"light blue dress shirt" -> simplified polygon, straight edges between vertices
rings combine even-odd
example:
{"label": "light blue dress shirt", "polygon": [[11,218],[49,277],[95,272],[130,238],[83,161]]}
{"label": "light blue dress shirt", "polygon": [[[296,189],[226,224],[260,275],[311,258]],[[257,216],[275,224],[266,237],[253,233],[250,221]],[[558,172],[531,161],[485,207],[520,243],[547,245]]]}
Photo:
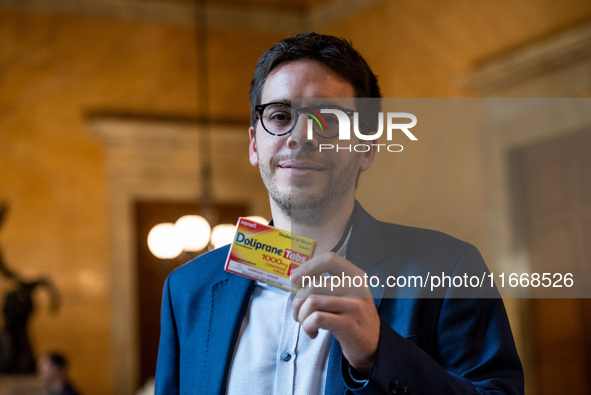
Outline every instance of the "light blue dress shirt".
{"label": "light blue dress shirt", "polygon": [[[309,395],[324,394],[329,354],[332,338],[330,331],[320,329],[316,338],[312,339],[305,333],[300,323],[294,320],[292,305],[293,297],[292,293],[261,282],[257,282],[242,322],[229,373],[227,395],[244,394]],[[351,233],[351,228],[337,253],[345,257],[347,244]]]}

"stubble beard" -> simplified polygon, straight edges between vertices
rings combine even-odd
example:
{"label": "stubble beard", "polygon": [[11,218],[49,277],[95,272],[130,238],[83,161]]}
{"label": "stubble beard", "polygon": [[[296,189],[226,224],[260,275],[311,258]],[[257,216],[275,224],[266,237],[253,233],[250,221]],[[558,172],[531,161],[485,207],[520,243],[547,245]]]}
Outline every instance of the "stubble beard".
{"label": "stubble beard", "polygon": [[[304,224],[315,224],[321,222],[324,215],[330,207],[344,197],[350,188],[354,188],[359,162],[359,157],[355,157],[339,170],[332,162],[323,163],[324,170],[328,175],[326,184],[319,188],[315,188],[310,181],[294,178],[289,179],[291,186],[285,191],[280,190],[275,180],[280,161],[287,159],[283,157],[273,157],[265,164],[259,160],[261,176],[271,198],[286,216],[290,217],[293,222]],[[310,188],[317,189],[309,192]]]}

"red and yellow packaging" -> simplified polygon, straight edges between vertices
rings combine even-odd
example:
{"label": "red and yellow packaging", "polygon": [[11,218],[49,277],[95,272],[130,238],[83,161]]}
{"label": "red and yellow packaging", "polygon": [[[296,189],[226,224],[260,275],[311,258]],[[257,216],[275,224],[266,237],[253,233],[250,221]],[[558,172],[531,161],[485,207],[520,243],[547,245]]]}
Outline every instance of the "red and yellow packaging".
{"label": "red and yellow packaging", "polygon": [[252,279],[270,284],[286,290],[291,291],[290,272],[294,269],[304,263],[312,257],[316,246],[317,241],[243,218],[239,218],[235,237],[232,243],[225,266],[226,271],[244,276]]}

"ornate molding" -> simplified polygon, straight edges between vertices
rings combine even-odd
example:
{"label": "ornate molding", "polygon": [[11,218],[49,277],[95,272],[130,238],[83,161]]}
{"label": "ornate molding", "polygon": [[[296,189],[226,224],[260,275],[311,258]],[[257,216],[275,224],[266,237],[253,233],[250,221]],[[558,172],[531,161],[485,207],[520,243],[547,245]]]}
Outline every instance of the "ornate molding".
{"label": "ornate molding", "polygon": [[228,123],[216,123],[208,126],[203,122],[172,118],[101,116],[97,114],[87,119],[88,132],[105,148],[107,177],[106,184],[109,206],[109,263],[112,328],[112,342],[113,394],[134,395],[139,374],[138,312],[136,265],[140,264],[134,254],[135,242],[134,205],[137,200],[180,201],[198,200],[202,192],[202,183],[200,177],[201,132],[210,127],[214,199],[219,202],[247,202],[253,212],[245,213],[267,215],[268,196],[260,180],[258,170],[248,164],[248,140],[246,127]]}
{"label": "ornate molding", "polygon": [[506,96],[521,97],[573,97],[588,96],[591,92],[591,23],[555,35],[547,39],[533,43],[513,52],[490,59],[481,63],[465,81],[465,86],[467,90],[479,96],[498,97]]}

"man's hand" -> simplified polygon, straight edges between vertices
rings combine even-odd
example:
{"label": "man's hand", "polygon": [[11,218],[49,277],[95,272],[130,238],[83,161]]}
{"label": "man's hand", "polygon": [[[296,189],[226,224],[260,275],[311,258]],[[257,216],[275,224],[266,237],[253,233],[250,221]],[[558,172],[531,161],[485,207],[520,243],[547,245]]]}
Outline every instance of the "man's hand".
{"label": "man's hand", "polygon": [[[367,274],[349,261],[335,253],[330,252],[313,258],[292,272],[291,277],[293,285],[303,286],[296,294],[293,302],[294,318],[301,323],[304,330],[311,338],[315,338],[320,328],[328,330],[334,335],[341,345],[343,355],[354,369],[364,372],[369,372],[373,364],[377,350],[380,326],[380,319],[376,310],[372,294],[364,282],[361,287],[352,285],[359,285],[363,278],[367,280]],[[315,278],[314,285],[324,284],[321,286],[311,286],[309,279]],[[331,281],[331,277],[326,277],[326,273],[340,278]],[[351,287],[347,280],[347,276],[351,278]]]}

